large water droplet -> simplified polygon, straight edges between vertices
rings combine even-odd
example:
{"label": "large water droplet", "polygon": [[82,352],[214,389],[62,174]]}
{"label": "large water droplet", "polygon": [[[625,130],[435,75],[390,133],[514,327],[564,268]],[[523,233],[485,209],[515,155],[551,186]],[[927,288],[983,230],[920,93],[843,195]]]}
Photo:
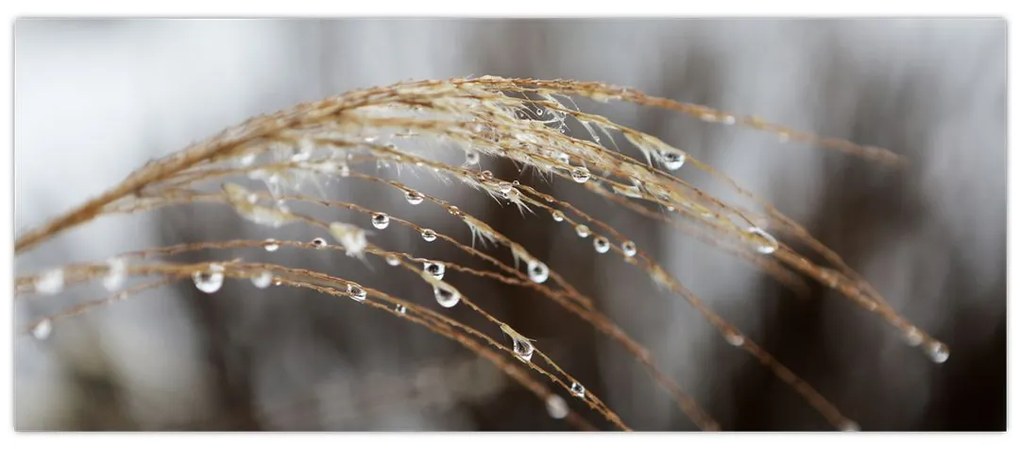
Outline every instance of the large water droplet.
{"label": "large water droplet", "polygon": [[425,271],[433,276],[438,279],[443,279],[445,272],[445,265],[441,262],[427,261],[423,263]]}
{"label": "large water droplet", "polygon": [[436,233],[432,229],[426,228],[421,231],[421,236],[424,241],[429,242],[435,241],[437,237]]}
{"label": "large water droplet", "polygon": [[555,419],[563,419],[568,415],[569,409],[564,399],[557,395],[549,395],[546,400],[546,409],[550,416]]}
{"label": "large water droplet", "polygon": [[40,294],[51,295],[61,292],[64,286],[64,273],[62,269],[52,269],[41,274],[34,282],[35,291]]}
{"label": "large water droplet", "polygon": [[528,267],[527,267],[529,279],[534,282],[539,283],[544,283],[550,276],[549,270],[546,264],[537,260],[532,260],[528,262]]}
{"label": "large water droplet", "polygon": [[778,249],[779,245],[777,239],[759,227],[749,227],[746,231],[754,237],[756,241],[756,251],[761,254],[772,254]]}
{"label": "large water droplet", "polygon": [[529,362],[534,354],[534,346],[527,340],[521,337],[513,337],[513,350],[516,357],[522,361]]}
{"label": "large water droplet", "polygon": [[946,362],[950,355],[948,347],[940,342],[934,341],[927,346],[927,353],[932,361],[939,364]]}
{"label": "large water droplet", "polygon": [[571,169],[571,177],[575,182],[580,183],[584,183],[590,179],[590,173],[588,169],[582,166],[578,166]]}
{"label": "large water droplet", "polygon": [[577,382],[572,382],[570,389],[571,394],[576,397],[585,398],[586,390],[584,386]]}
{"label": "large water droplet", "polygon": [[664,166],[669,170],[676,170],[682,167],[686,161],[686,154],[677,150],[665,150],[660,153]]}
{"label": "large water droplet", "polygon": [[605,237],[599,236],[593,240],[593,246],[596,252],[602,254],[608,252],[610,248],[610,242]]}
{"label": "large water droplet", "polygon": [[400,259],[397,255],[393,254],[386,254],[385,259],[386,263],[391,266],[396,266],[400,264]]}
{"label": "large water droplet", "polygon": [[560,211],[556,210],[554,211],[553,211],[551,215],[553,220],[557,222],[561,222],[565,220],[564,214]]}
{"label": "large water droplet", "polygon": [[47,340],[52,333],[53,328],[52,321],[48,318],[44,318],[38,322],[32,327],[30,331],[34,339],[41,340]]}
{"label": "large water droplet", "polygon": [[578,224],[575,228],[575,230],[577,234],[580,238],[587,238],[591,233],[589,227],[583,224]]}
{"label": "large water droplet", "polygon": [[636,255],[637,251],[636,244],[632,241],[626,241],[621,244],[622,251],[626,257],[632,257]]}
{"label": "large water droplet", "polygon": [[108,291],[113,291],[119,289],[123,284],[127,275],[127,265],[125,260],[121,258],[112,258],[107,263],[107,272],[102,281],[104,288]]}
{"label": "large water droplet", "polygon": [[460,295],[456,290],[444,288],[439,286],[434,286],[434,294],[438,304],[443,307],[450,308],[458,304],[460,300]]}
{"label": "large water droplet", "polygon": [[279,243],[274,239],[266,239],[263,246],[267,252],[274,252],[278,250],[279,248]]}
{"label": "large water droplet", "polygon": [[210,264],[207,270],[194,272],[192,276],[195,286],[201,291],[207,293],[214,293],[220,289],[224,281],[223,266],[218,264]]}
{"label": "large water droplet", "polygon": [[367,297],[367,292],[359,285],[355,283],[348,283],[346,289],[347,294],[353,299],[359,302],[365,301]]}
{"label": "large water droplet", "polygon": [[408,203],[412,205],[416,205],[421,204],[424,200],[424,196],[420,193],[413,190],[409,190],[405,193],[405,197]]}
{"label": "large water droplet", "polygon": [[251,277],[251,281],[254,286],[260,289],[264,289],[271,285],[273,278],[271,271],[263,271]]}
{"label": "large water droplet", "polygon": [[390,219],[388,215],[384,213],[376,213],[372,215],[371,223],[373,227],[380,230],[387,228],[390,222]]}

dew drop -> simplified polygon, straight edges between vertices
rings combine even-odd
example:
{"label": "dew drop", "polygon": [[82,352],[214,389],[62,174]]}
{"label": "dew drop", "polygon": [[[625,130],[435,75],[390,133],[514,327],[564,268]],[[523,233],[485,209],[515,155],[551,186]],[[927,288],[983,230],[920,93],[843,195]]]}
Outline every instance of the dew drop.
{"label": "dew drop", "polygon": [[505,195],[509,194],[512,189],[513,189],[513,185],[510,182],[502,181],[497,184],[497,188],[501,193]]}
{"label": "dew drop", "polygon": [[437,237],[436,233],[432,229],[426,228],[421,231],[421,236],[424,241],[429,242],[435,241]]}
{"label": "dew drop", "polygon": [[251,277],[251,281],[254,286],[260,289],[264,289],[271,285],[273,280],[272,273],[268,271],[263,271]]}
{"label": "dew drop", "polygon": [[738,332],[733,330],[726,330],[724,333],[724,338],[730,345],[738,347],[743,345],[745,340],[744,336]]}
{"label": "dew drop", "polygon": [[390,222],[390,219],[388,215],[384,213],[375,213],[372,217],[372,226],[377,229],[381,230],[387,228]]}
{"label": "dew drop", "polygon": [[665,150],[660,153],[665,168],[672,171],[680,168],[686,163],[686,154],[681,151],[675,150]]}
{"label": "dew drop", "polygon": [[909,346],[915,347],[919,345],[923,342],[923,336],[918,328],[911,326],[905,333],[904,337],[906,341]]}
{"label": "dew drop", "polygon": [[35,339],[40,340],[45,340],[49,338],[52,333],[53,328],[52,321],[48,318],[44,318],[35,324],[31,329],[31,334]]}
{"label": "dew drop", "polygon": [[326,247],[327,243],[325,239],[321,238],[315,238],[310,243],[313,248],[317,249],[321,249]]}
{"label": "dew drop", "polygon": [[127,263],[121,258],[112,258],[107,263],[107,273],[102,280],[102,284],[107,291],[113,291],[119,289],[123,284],[126,278],[127,272]]}
{"label": "dew drop", "polygon": [[468,165],[474,165],[478,164],[480,159],[479,155],[476,151],[472,150],[466,150],[465,153],[465,163]]}
{"label": "dew drop", "polygon": [[513,350],[516,357],[525,362],[530,362],[531,359],[534,353],[534,346],[526,339],[518,337],[513,337]]}
{"label": "dew drop", "polygon": [[62,269],[53,269],[43,273],[35,280],[34,284],[35,292],[46,295],[51,295],[56,294],[62,291],[64,286],[64,273]]}
{"label": "dew drop", "polygon": [[575,182],[579,183],[583,183],[587,182],[590,178],[590,173],[586,167],[580,166],[572,168],[571,173],[571,177]]}
{"label": "dew drop", "polygon": [[596,252],[602,254],[608,252],[610,248],[610,242],[604,237],[600,236],[593,239],[593,246]]}
{"label": "dew drop", "polygon": [[207,271],[197,271],[193,273],[192,278],[196,288],[205,293],[214,293],[220,289],[224,281],[223,266],[218,264],[210,264]]}
{"label": "dew drop", "polygon": [[424,200],[424,196],[420,193],[413,190],[409,190],[405,193],[405,197],[408,203],[412,205],[416,205],[421,204]]}
{"label": "dew drop", "polygon": [[399,257],[394,254],[386,254],[385,259],[386,263],[391,266],[397,266],[401,263]]}
{"label": "dew drop", "polygon": [[401,304],[397,304],[395,307],[395,311],[399,314],[406,314],[406,306],[405,306]]}
{"label": "dew drop", "polygon": [[427,261],[423,263],[425,271],[436,278],[441,280],[445,274],[445,265],[441,262]]}
{"label": "dew drop", "polygon": [[348,283],[346,289],[347,294],[356,301],[361,302],[365,301],[367,297],[367,293],[360,285],[353,283]]}
{"label": "dew drop", "polygon": [[746,231],[758,240],[757,244],[755,248],[758,253],[763,254],[772,254],[777,250],[779,245],[777,240],[772,236],[759,227],[749,227]]}
{"label": "dew drop", "polygon": [[580,238],[587,238],[591,233],[590,229],[586,225],[582,224],[580,224],[575,227],[575,230],[577,234]]}
{"label": "dew drop", "polygon": [[586,390],[584,386],[577,382],[573,382],[570,388],[571,395],[576,396],[574,397],[585,398]]}
{"label": "dew drop", "polygon": [[551,215],[553,220],[557,222],[561,222],[565,219],[564,215],[561,211],[555,210],[557,211],[553,211]]}
{"label": "dew drop", "polygon": [[943,363],[947,361],[950,355],[949,349],[945,345],[940,342],[935,341],[931,343],[927,346],[927,352],[929,356],[932,361],[939,364]]}
{"label": "dew drop", "polygon": [[530,280],[537,283],[544,283],[549,277],[549,270],[546,264],[540,261],[534,260],[528,261],[528,275]]}
{"label": "dew drop", "polygon": [[546,409],[550,416],[555,419],[563,419],[568,415],[569,409],[564,399],[557,395],[549,395],[546,400]]}
{"label": "dew drop", "polygon": [[263,245],[263,248],[268,252],[274,252],[278,250],[279,248],[279,243],[274,239],[266,239]]}
{"label": "dew drop", "polygon": [[443,307],[447,308],[451,308],[458,304],[460,300],[460,294],[456,291],[452,289],[449,289],[438,286],[434,286],[434,294],[438,304]]}
{"label": "dew drop", "polygon": [[632,257],[636,255],[637,251],[636,244],[632,241],[626,241],[621,244],[621,248],[623,252],[626,257]]}

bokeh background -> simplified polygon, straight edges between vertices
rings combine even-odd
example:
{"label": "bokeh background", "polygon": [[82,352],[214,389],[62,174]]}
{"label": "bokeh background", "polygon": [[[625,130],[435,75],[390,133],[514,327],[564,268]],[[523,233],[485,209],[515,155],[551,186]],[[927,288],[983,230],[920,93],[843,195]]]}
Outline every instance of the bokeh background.
{"label": "bokeh background", "polygon": [[[1005,216],[1006,22],[1000,19],[932,20],[686,20],[654,19],[34,20],[15,21],[15,225],[17,235],[109,187],[151,158],[167,154],[258,114],[354,89],[414,79],[485,75],[596,80],[637,88],[656,95],[758,115],[793,127],[893,149],[911,161],[902,171],[825,150],[777,142],[774,136],[623,105],[581,104],[688,150],[771,201],[840,253],[906,316],[953,349],[949,362],[936,366],[882,321],[812,283],[809,298],[800,298],[723,252],[609,206],[560,181],[540,187],[584,207],[625,230],[689,287],[823,393],[866,430],[1004,430],[1006,420]],[[570,430],[566,423],[550,418],[541,402],[472,353],[440,337],[354,303],[293,290],[257,290],[246,282],[229,282],[212,297],[181,283],[56,325],[51,338],[41,342],[20,334],[14,340],[14,417],[17,430]],[[655,355],[665,369],[729,430],[829,430],[827,423],[793,392],[742,352],[730,347],[686,304],[659,291],[642,274],[616,258],[598,258],[569,229],[504,208],[469,191],[414,177],[402,180],[431,193],[442,193],[521,242],[568,278]],[[463,290],[525,334],[639,430],[694,430],[694,426],[623,350],[548,302],[494,284],[465,282]],[[185,241],[244,237],[313,238],[307,229],[261,229],[215,207],[183,207],[140,216],[103,218],[15,258],[16,275],[72,261],[101,260],[125,250]],[[280,250],[274,261],[340,272],[414,300],[429,302],[431,293],[404,279],[390,279],[381,263],[369,270],[338,255]],[[402,199],[360,185],[337,183],[329,186],[329,196],[385,209],[450,232],[465,232],[440,211],[408,207]],[[99,292],[84,287],[53,297],[14,301],[14,328]],[[392,245],[437,257],[454,257],[408,233],[391,233]],[[513,167],[486,162],[500,176],[515,177]],[[265,253],[238,253],[249,258],[270,257]]]}

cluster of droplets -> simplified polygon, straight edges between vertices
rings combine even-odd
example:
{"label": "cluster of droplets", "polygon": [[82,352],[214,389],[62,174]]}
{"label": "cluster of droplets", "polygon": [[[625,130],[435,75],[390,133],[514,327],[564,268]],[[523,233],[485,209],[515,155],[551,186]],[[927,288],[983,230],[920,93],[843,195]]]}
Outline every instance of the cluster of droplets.
{"label": "cluster of droplets", "polygon": [[214,263],[209,265],[207,269],[194,272],[192,278],[196,288],[205,293],[211,294],[217,292],[222,286],[224,279],[224,266]]}

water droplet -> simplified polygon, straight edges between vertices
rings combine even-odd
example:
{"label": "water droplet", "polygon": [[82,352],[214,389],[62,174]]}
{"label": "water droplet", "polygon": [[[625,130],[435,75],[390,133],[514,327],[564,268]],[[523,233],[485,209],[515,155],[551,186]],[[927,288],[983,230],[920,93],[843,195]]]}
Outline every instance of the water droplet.
{"label": "water droplet", "polygon": [[521,337],[513,337],[513,350],[516,357],[525,362],[529,362],[534,354],[534,346],[528,340]]}
{"label": "water droplet", "polygon": [[590,173],[586,167],[579,166],[572,168],[571,173],[571,177],[575,182],[580,183],[584,183],[590,179]]}
{"label": "water droplet", "polygon": [[387,228],[390,222],[390,219],[388,215],[384,213],[375,213],[372,217],[372,226],[377,229],[381,230]]}
{"label": "water droplet", "polygon": [[528,275],[530,280],[537,283],[544,283],[549,277],[549,270],[546,264],[540,261],[534,260],[528,261]]}
{"label": "water droplet", "polygon": [[52,321],[48,318],[44,318],[31,327],[31,334],[35,339],[40,340],[45,340],[49,338],[52,333],[53,328]]}
{"label": "water droplet", "polygon": [[327,243],[325,239],[321,238],[315,238],[310,243],[313,248],[317,249],[321,249],[326,247]]}
{"label": "water droplet", "polygon": [[279,248],[279,243],[274,239],[266,239],[263,246],[267,252],[274,252],[278,250]]}
{"label": "water droplet", "polygon": [[511,188],[509,191],[503,194],[504,198],[512,202],[517,202],[520,197],[520,191],[515,188]]}
{"label": "water droplet", "polygon": [[904,337],[906,341],[909,346],[915,347],[919,345],[923,342],[923,336],[919,329],[913,326],[911,326],[905,333]]}
{"label": "water droplet", "polygon": [[35,291],[40,294],[51,295],[61,292],[64,286],[64,273],[62,269],[53,269],[43,273],[35,280],[34,285]]}
{"label": "water droplet", "polygon": [[260,289],[264,289],[271,285],[273,278],[271,271],[263,271],[251,277],[251,281],[254,286]]}
{"label": "water droplet", "polygon": [[437,237],[436,233],[432,229],[426,228],[421,231],[421,236],[424,241],[429,242],[435,241]]}
{"label": "water droplet", "polygon": [[406,306],[405,306],[401,304],[397,304],[395,307],[395,311],[400,314],[406,314]]}
{"label": "water droplet", "polygon": [[565,220],[564,214],[560,211],[557,210],[552,212],[552,219],[557,222],[561,222]]}
{"label": "water droplet", "polygon": [[465,150],[465,163],[468,165],[475,165],[479,163],[480,157],[476,151],[472,150]]}
{"label": "water droplet", "polygon": [[593,239],[593,246],[596,252],[602,254],[608,252],[610,248],[610,242],[604,237],[600,236]]}
{"label": "water droplet", "polygon": [[510,182],[502,181],[497,184],[497,188],[502,194],[507,195],[513,189],[513,185]]}
{"label": "water droplet", "polygon": [[427,261],[423,263],[425,271],[433,276],[437,279],[443,279],[445,272],[445,265],[441,262]]}
{"label": "water droplet", "polygon": [[424,200],[424,196],[420,193],[413,190],[409,190],[405,193],[405,197],[408,203],[412,205],[416,205],[421,204]]}
{"label": "water droplet", "polygon": [[855,432],[860,431],[860,427],[855,421],[849,420],[845,420],[839,427],[840,430],[846,432]]}
{"label": "water droplet", "polygon": [[591,233],[590,229],[586,225],[582,224],[580,224],[575,227],[575,230],[577,234],[580,238],[587,238]]}
{"label": "water droplet", "polygon": [[672,171],[680,168],[686,163],[686,154],[678,150],[667,150],[660,152],[662,158],[663,164],[667,169]]}
{"label": "water droplet", "polygon": [[546,400],[546,409],[550,416],[555,419],[563,419],[568,415],[569,409],[564,399],[557,395],[549,395]]}
{"label": "water droplet", "polygon": [[113,291],[119,289],[123,284],[127,275],[127,265],[124,259],[120,258],[114,258],[107,261],[107,274],[103,277],[102,282],[105,289],[109,291]]}
{"label": "water droplet", "polygon": [[927,352],[929,356],[932,361],[939,364],[943,363],[947,361],[950,355],[949,348],[940,342],[934,341],[927,346]]}
{"label": "water droplet", "polygon": [[367,297],[367,292],[359,285],[355,283],[348,283],[347,286],[346,291],[349,296],[356,301],[361,302],[365,301]]}
{"label": "water droplet", "polygon": [[726,330],[724,333],[724,338],[730,345],[739,347],[743,345],[745,340],[744,336],[738,332],[734,330]]}
{"label": "water droplet", "polygon": [[391,266],[398,266],[400,263],[400,259],[397,255],[393,254],[386,254],[385,259],[386,263]]}
{"label": "water droplet", "polygon": [[637,251],[636,244],[632,241],[626,241],[621,244],[621,248],[623,252],[626,257],[632,257],[636,255]]}
{"label": "water droplet", "polygon": [[192,276],[196,288],[205,293],[214,293],[220,289],[224,281],[223,266],[218,264],[210,264],[208,270],[204,271],[195,271]]}
{"label": "water droplet", "polygon": [[573,396],[581,398],[585,398],[586,390],[584,386],[577,382],[573,382],[570,388],[570,391]]}
{"label": "water droplet", "polygon": [[434,286],[434,294],[438,304],[443,307],[450,308],[458,304],[460,300],[460,295],[456,290],[444,288],[437,285],[438,286]]}
{"label": "water droplet", "polygon": [[759,227],[749,227],[746,231],[757,239],[756,251],[761,254],[771,254],[777,250],[779,246],[778,241],[771,235]]}
{"label": "water droplet", "polygon": [[484,170],[479,174],[480,178],[484,181],[487,181],[493,179],[494,175],[493,174],[490,170]]}
{"label": "water droplet", "polygon": [[463,217],[464,213],[456,206],[451,205],[448,209],[447,209],[450,214],[456,217]]}

